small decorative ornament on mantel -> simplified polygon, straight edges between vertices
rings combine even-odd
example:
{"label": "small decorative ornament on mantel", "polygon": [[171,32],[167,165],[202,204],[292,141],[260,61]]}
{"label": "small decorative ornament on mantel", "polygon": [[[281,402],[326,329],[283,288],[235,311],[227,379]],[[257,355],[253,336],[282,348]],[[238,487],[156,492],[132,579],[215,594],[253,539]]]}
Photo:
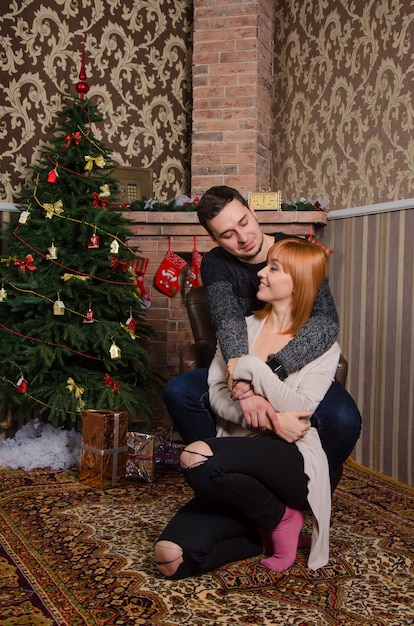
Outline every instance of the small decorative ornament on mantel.
{"label": "small decorative ornament on mantel", "polygon": [[248,203],[251,209],[256,210],[271,211],[269,210],[277,211],[281,211],[281,191],[260,191],[258,192],[250,192],[248,195]]}

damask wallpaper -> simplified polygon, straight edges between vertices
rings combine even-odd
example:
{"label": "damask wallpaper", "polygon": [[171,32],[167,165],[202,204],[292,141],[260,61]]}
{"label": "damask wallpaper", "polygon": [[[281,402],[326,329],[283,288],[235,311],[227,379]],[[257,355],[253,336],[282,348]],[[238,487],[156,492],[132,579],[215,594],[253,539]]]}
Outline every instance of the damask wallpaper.
{"label": "damask wallpaper", "polygon": [[96,129],[96,135],[114,150],[113,157],[114,164],[153,169],[153,194],[161,200],[170,199],[188,191],[189,153],[191,109],[191,67],[192,1],[185,0],[2,0],[0,8],[0,77],[2,88],[0,92],[0,202],[12,202],[37,155],[38,147],[50,136],[56,121],[56,112],[68,104],[66,95],[75,96],[81,65],[82,42],[85,38],[86,75],[90,90],[87,97],[100,104],[105,119]]}
{"label": "damask wallpaper", "polygon": [[327,1],[323,0],[281,0],[276,3],[275,25],[273,151],[273,188],[282,189],[284,197],[293,199],[302,194],[313,196],[319,193],[326,199],[330,210],[359,206],[413,197],[414,193],[414,42],[414,0]]}

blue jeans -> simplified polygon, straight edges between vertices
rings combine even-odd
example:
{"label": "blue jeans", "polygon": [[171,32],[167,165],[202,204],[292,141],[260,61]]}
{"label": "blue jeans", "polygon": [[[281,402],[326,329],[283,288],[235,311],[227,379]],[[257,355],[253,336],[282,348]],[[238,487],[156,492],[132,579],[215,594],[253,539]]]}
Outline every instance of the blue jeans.
{"label": "blue jeans", "polygon": [[[186,444],[196,440],[215,437],[216,433],[215,417],[210,407],[208,396],[207,369],[198,369],[189,371],[169,381],[164,388],[164,402],[176,430]],[[361,415],[353,399],[342,385],[338,382],[334,381],[312,418],[312,424],[318,428],[321,442],[327,456],[331,472],[335,472],[350,455],[359,437],[361,429]]]}

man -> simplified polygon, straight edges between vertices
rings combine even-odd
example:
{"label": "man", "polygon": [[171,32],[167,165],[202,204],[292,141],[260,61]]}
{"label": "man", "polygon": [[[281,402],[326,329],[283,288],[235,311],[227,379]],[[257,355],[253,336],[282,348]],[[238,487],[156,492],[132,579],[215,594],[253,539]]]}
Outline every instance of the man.
{"label": "man", "polygon": [[[247,332],[245,318],[263,305],[256,299],[259,280],[256,273],[266,265],[267,252],[273,243],[286,235],[279,233],[270,235],[263,233],[255,215],[244,198],[237,190],[224,186],[216,186],[206,191],[197,206],[199,221],[218,245],[205,255],[201,267],[201,276],[206,292],[219,343],[231,376],[231,360],[248,352]],[[293,340],[277,354],[269,355],[268,364],[281,379],[318,357],[333,345],[338,334],[339,324],[335,305],[326,278],[314,304],[311,317]],[[207,369],[188,372],[168,382],[164,391],[164,402],[176,429],[186,443],[216,435],[215,420],[208,401]],[[338,470],[354,448],[361,430],[361,416],[353,400],[341,384],[335,380],[312,418],[312,424],[316,425],[333,474]],[[288,441],[297,441],[306,431],[304,414],[296,413],[276,414],[268,401],[255,393],[245,382],[239,381],[232,388],[232,399],[239,401],[247,424],[254,428],[264,429],[269,420],[277,434]]]}

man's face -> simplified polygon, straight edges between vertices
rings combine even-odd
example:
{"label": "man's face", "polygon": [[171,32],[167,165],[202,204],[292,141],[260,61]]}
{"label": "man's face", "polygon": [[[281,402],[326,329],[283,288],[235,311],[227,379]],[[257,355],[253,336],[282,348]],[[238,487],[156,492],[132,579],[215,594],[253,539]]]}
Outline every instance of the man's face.
{"label": "man's face", "polygon": [[253,211],[244,206],[239,200],[234,199],[223,208],[218,215],[211,219],[208,224],[212,234],[212,238],[224,249],[229,253],[243,261],[249,263],[261,262],[263,259],[259,258],[263,245],[263,233]]}

